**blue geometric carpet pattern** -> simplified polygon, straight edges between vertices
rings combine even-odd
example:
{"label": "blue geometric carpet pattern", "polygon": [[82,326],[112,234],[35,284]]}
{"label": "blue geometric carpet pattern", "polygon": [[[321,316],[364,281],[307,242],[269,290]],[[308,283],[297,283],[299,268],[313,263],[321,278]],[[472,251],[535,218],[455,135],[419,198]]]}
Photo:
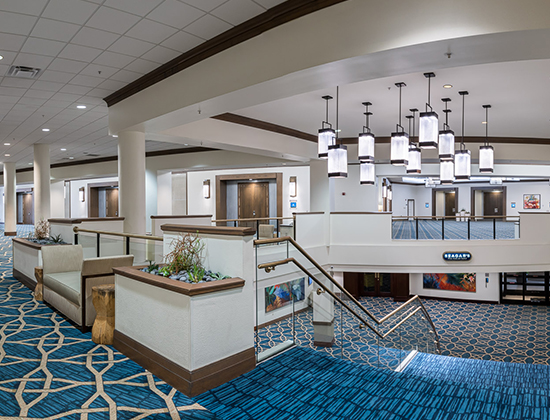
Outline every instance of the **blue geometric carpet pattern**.
{"label": "blue geometric carpet pattern", "polygon": [[[0,236],[0,419],[18,418],[39,419],[195,419],[215,419],[214,415],[109,346],[96,344],[91,341],[91,333],[82,333],[49,307],[34,300],[32,292],[12,277],[11,238]],[[18,231],[23,235],[24,227]]]}
{"label": "blue geometric carpet pattern", "polygon": [[[445,240],[468,240],[468,223],[454,220],[445,220],[443,226],[441,220],[426,220],[418,219],[418,239],[430,239],[441,240],[443,234]],[[515,225],[520,222],[508,221],[496,221],[495,227],[492,221],[486,220],[470,221],[470,240],[517,239],[518,233]],[[416,239],[416,221],[412,220],[394,220],[392,223],[392,238],[401,240],[404,239]]]}
{"label": "blue geometric carpet pattern", "polygon": [[334,358],[307,348],[295,347],[259,365],[256,369],[198,397],[198,402],[224,419],[285,420],[295,419],[306,420],[465,420],[546,420],[550,418],[550,396],[546,390],[480,385],[450,381],[379,369]]}

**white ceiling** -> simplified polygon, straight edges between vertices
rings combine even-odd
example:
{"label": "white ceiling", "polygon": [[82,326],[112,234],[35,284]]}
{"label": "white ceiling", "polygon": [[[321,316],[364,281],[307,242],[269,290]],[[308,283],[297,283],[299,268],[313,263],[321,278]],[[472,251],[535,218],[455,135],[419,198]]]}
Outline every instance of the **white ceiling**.
{"label": "white ceiling", "polygon": [[[89,153],[108,156],[117,155],[117,141],[108,135],[108,110],[103,98],[159,66],[198,45],[284,1],[280,0],[0,0],[0,54],[4,57],[0,62],[0,160],[17,162],[17,168],[28,167],[33,162],[33,143],[50,143],[51,163],[65,162],[72,156],[75,160],[86,159]],[[11,65],[37,67],[43,70],[38,80],[29,80],[5,76]],[[147,151],[173,148],[174,144],[147,142]],[[85,110],[77,109],[75,105],[87,105]],[[49,128],[51,132],[43,132],[41,128]]]}

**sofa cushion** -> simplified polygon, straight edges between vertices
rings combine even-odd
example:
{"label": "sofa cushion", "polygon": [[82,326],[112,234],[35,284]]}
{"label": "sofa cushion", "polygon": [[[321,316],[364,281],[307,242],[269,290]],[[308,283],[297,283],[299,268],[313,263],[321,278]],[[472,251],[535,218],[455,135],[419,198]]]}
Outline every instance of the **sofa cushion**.
{"label": "sofa cushion", "polygon": [[43,282],[45,286],[76,305],[80,305],[81,271],[73,271],[71,272],[45,274],[43,278]]}

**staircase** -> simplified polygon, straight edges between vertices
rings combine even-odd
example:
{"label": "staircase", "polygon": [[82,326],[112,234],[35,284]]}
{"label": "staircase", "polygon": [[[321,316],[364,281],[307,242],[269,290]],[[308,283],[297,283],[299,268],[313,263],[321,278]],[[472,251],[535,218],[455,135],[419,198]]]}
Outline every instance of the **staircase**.
{"label": "staircase", "polygon": [[307,348],[295,347],[261,364],[254,370],[228,383],[197,397],[197,402],[223,420],[252,419],[256,420],[311,419],[355,419],[452,420],[477,419],[490,420],[515,419],[519,420],[550,419],[550,370],[549,366],[512,364],[469,359],[460,359],[419,353],[402,373],[398,373],[331,357]]}

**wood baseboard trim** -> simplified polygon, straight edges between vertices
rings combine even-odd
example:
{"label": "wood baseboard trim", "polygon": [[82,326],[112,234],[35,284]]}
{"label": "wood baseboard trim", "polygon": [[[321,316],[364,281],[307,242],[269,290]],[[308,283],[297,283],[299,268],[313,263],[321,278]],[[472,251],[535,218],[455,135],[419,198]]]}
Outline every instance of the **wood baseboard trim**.
{"label": "wood baseboard trim", "polygon": [[113,346],[119,351],[187,396],[193,397],[223,384],[255,368],[256,364],[255,351],[253,347],[193,371],[188,370],[115,329]]}
{"label": "wood baseboard trim", "polygon": [[13,277],[16,279],[28,288],[34,293],[37,283],[36,279],[32,279],[23,273],[18,270],[14,268],[13,271]]}
{"label": "wood baseboard trim", "polygon": [[498,301],[480,300],[469,299],[449,298],[439,297],[425,296],[421,296],[419,295],[420,298],[424,300],[433,300],[450,301],[470,303],[489,304],[496,304],[500,303]]}
{"label": "wood baseboard trim", "polygon": [[15,231],[4,231],[4,236],[16,236],[17,234],[17,232]]}

